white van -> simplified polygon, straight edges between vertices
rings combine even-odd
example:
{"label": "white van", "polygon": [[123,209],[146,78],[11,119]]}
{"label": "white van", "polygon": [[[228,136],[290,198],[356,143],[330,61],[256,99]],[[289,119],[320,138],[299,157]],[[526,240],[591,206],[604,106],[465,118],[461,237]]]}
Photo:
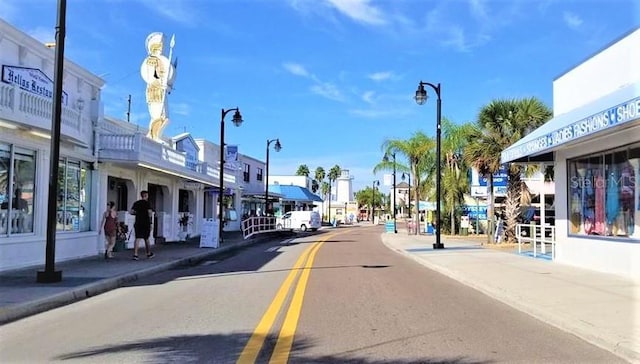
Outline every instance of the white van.
{"label": "white van", "polygon": [[319,212],[315,211],[289,211],[281,217],[277,219],[276,227],[278,230],[287,229],[305,231],[310,230],[315,231],[321,227],[321,218]]}

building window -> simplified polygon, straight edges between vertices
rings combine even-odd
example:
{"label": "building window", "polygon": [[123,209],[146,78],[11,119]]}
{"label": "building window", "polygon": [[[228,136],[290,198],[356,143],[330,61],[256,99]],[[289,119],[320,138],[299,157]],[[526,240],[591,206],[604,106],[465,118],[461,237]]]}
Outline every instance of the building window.
{"label": "building window", "polygon": [[568,161],[569,182],[568,189],[569,234],[578,235],[589,235],[623,237],[639,236],[640,222],[636,217],[640,210],[640,199],[637,189],[640,178],[640,143],[630,147],[587,156],[574,159]]}
{"label": "building window", "polygon": [[256,179],[258,181],[262,181],[263,179],[263,169],[261,168],[257,168],[257,172]]}
{"label": "building window", "polygon": [[91,205],[90,206],[91,184],[91,171],[87,163],[67,158],[64,158],[59,160],[58,183],[57,210],[57,224],[56,226],[58,231],[86,231],[90,230]]}
{"label": "building window", "polygon": [[36,163],[36,151],[21,148],[13,145],[3,144],[0,143],[0,235],[11,235],[29,233],[33,233],[34,223],[34,214]]}
{"label": "building window", "polygon": [[245,163],[244,165],[243,180],[245,182],[250,182],[250,165]]}

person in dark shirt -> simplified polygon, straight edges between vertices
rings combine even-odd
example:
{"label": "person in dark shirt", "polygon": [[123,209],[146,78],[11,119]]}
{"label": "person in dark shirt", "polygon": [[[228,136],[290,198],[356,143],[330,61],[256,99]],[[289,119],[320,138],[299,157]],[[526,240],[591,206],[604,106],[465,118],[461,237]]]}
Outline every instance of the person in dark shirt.
{"label": "person in dark shirt", "polygon": [[132,207],[130,213],[135,216],[135,220],[134,227],[135,231],[134,250],[133,260],[139,260],[138,255],[139,239],[144,241],[147,258],[153,258],[154,254],[151,250],[149,240],[151,229],[152,207],[148,200],[149,195],[147,191],[144,190],[140,192],[141,199],[135,202]]}

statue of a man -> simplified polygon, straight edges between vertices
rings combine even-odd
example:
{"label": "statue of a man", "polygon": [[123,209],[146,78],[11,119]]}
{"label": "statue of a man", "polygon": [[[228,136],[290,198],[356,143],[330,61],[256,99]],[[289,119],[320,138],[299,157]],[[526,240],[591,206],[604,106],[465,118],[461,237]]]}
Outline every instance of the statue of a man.
{"label": "statue of a man", "polygon": [[[141,75],[143,79],[147,84],[146,93],[146,100],[149,108],[150,118],[148,137],[155,140],[160,140],[162,132],[169,122],[167,95],[171,90],[174,81],[175,71],[170,59],[166,57],[162,54],[163,48],[163,33],[155,32],[149,35],[146,40],[146,47],[148,55],[143,62],[141,66]],[[170,57],[171,57],[174,44],[173,36],[171,42]]]}

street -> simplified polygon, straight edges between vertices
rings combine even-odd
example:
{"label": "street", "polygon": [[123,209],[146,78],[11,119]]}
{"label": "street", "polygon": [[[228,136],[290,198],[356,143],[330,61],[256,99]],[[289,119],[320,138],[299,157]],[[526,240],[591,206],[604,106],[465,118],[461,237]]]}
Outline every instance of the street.
{"label": "street", "polygon": [[61,361],[96,363],[268,363],[342,363],[490,363],[494,362],[609,363],[623,362],[617,356],[546,324],[427,268],[388,249],[380,241],[381,227],[362,226],[326,230],[283,244],[276,242],[255,245],[232,255],[191,267],[177,268],[91,298],[2,326],[0,333],[0,358],[3,363],[39,363]]}

